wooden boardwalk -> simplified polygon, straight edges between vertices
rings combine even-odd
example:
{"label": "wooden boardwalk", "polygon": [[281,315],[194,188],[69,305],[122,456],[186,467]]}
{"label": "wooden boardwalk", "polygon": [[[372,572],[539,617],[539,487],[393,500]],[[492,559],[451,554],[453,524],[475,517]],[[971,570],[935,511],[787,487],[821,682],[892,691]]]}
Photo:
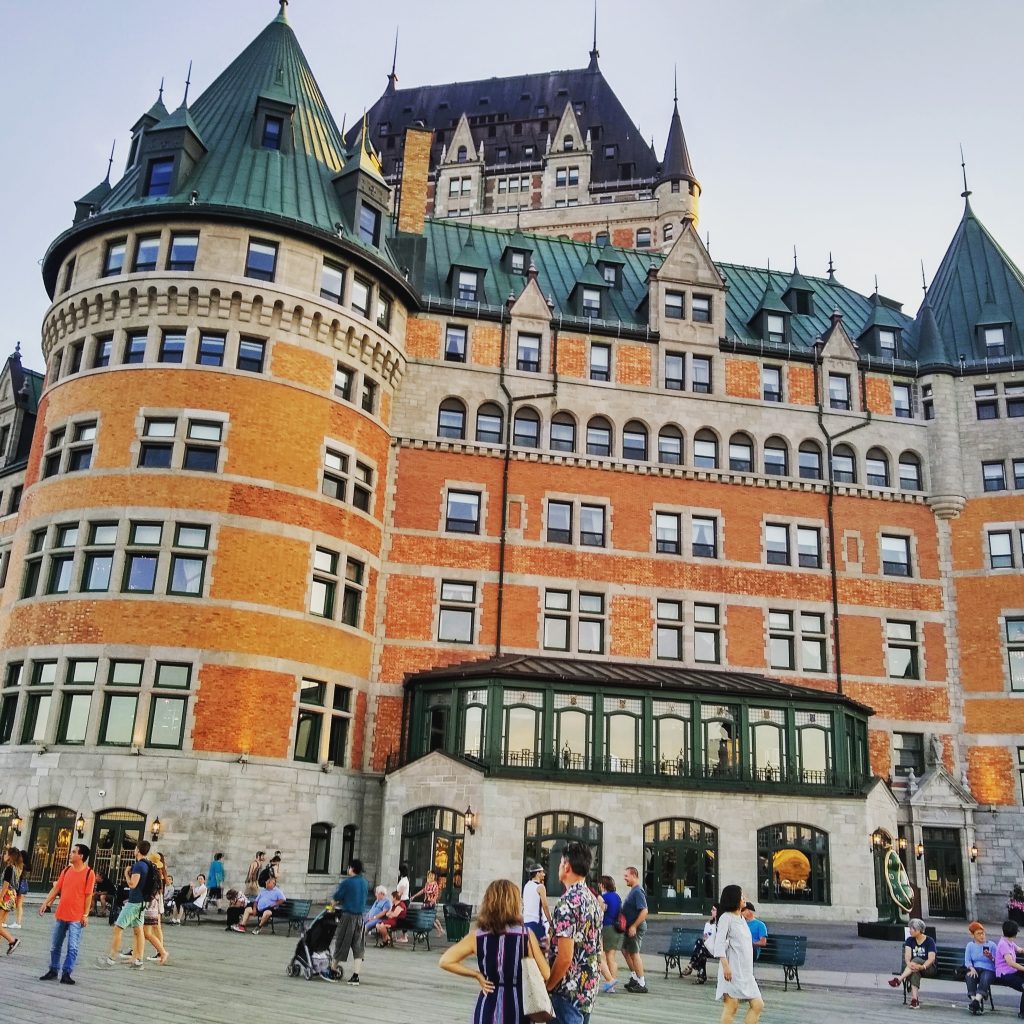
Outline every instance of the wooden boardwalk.
{"label": "wooden boardwalk", "polygon": [[[288,978],[284,972],[297,940],[280,934],[242,935],[223,931],[223,917],[209,919],[203,924],[164,928],[171,959],[165,968],[149,964],[140,973],[121,966],[104,970],[96,966],[96,957],[104,950],[110,934],[105,920],[93,919],[84,936],[74,987],[37,980],[47,967],[51,919],[26,913],[21,945],[11,957],[0,956],[0,1020],[8,1024],[40,1024],[52,1020],[83,1024],[107,1024],[136,1021],[157,1024],[294,1024],[313,1022],[364,1021],[376,1024],[469,1024],[477,986],[437,968],[443,940],[430,953],[423,949],[368,950],[360,987]],[[963,998],[925,993],[924,1006],[914,1015],[904,1007],[899,993],[805,984],[804,990],[783,992],[778,969],[760,970],[766,1002],[765,1024],[816,1024],[824,1020],[857,1020],[857,1024],[891,1024],[893,1015],[914,1022],[964,1020],[967,1016]],[[719,1005],[714,1000],[714,980],[701,987],[677,978],[664,979],[653,951],[648,960],[650,995],[638,997],[621,991],[627,973],[620,974],[620,993],[598,999],[593,1024],[711,1024],[718,1021]],[[1001,1005],[1000,1019],[1014,1016]]]}

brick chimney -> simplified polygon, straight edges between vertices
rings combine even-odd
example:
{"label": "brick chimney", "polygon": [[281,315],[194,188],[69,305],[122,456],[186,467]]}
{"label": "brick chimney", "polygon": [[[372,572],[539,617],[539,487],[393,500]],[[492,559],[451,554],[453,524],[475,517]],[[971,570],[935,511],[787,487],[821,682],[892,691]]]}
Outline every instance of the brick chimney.
{"label": "brick chimney", "polygon": [[430,152],[433,135],[432,130],[418,125],[407,127],[405,135],[397,227],[397,232],[422,235],[426,213]]}

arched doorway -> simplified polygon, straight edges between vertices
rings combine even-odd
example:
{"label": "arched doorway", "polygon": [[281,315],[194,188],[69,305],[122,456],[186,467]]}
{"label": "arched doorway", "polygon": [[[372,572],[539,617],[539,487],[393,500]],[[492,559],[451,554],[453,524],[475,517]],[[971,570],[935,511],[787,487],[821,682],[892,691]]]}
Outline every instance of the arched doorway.
{"label": "arched doorway", "polygon": [[717,896],[718,888],[717,855],[717,828],[698,820],[683,818],[669,818],[647,823],[644,828],[644,881],[649,905],[654,912],[707,912]]}
{"label": "arched doorway", "polygon": [[64,867],[69,863],[70,848],[74,841],[76,814],[74,810],[64,807],[53,806],[38,809],[34,812],[29,848],[30,859],[29,884],[31,892],[47,892]]}
{"label": "arched doorway", "polygon": [[401,860],[408,864],[411,892],[417,892],[425,882],[427,871],[434,871],[440,888],[439,903],[456,902],[461,895],[465,825],[465,815],[450,808],[427,806],[403,815],[401,849]]}
{"label": "arched doorway", "polygon": [[564,890],[558,878],[558,871],[562,850],[569,841],[577,840],[589,846],[593,856],[590,880],[596,880],[601,874],[601,858],[603,834],[602,822],[582,814],[564,811],[541,813],[525,820],[524,866],[524,882],[526,863],[535,862],[546,868],[546,889],[549,896],[558,896]]}
{"label": "arched doorway", "polygon": [[0,850],[4,850],[10,846],[19,844],[15,842],[16,837],[13,828],[12,823],[17,814],[17,809],[9,805],[0,806]]}
{"label": "arched doorway", "polygon": [[124,868],[134,862],[134,850],[137,844],[144,836],[145,816],[139,812],[123,809],[103,811],[97,816],[93,832],[92,863],[94,869],[101,870],[116,883],[123,876]]}

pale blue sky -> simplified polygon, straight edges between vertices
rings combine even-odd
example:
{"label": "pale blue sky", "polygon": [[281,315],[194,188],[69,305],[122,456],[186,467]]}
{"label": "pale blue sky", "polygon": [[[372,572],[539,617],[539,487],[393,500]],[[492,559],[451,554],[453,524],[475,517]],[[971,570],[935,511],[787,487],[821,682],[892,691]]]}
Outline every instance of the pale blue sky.
{"label": "pale blue sky", "polygon": [[[823,274],[831,249],[841,282],[870,294],[877,273],[881,290],[915,312],[920,300],[920,260],[932,275],[962,214],[959,144],[964,143],[974,210],[1014,260],[1024,264],[1024,204],[1021,199],[1024,4],[1016,0],[688,0],[622,3],[599,0],[600,65],[609,83],[661,154],[671,109],[673,63],[678,63],[681,114],[695,170],[703,185],[700,229],[718,260],[789,268],[796,243],[803,273]],[[180,101],[188,61],[193,59],[192,96],[198,95],[277,12],[276,0],[110,0],[1,1],[0,89],[5,97],[9,130],[0,172],[3,309],[2,357],[21,339],[27,364],[41,368],[38,331],[47,302],[38,264],[52,238],[70,225],[74,201],[103,178],[111,142],[116,137],[115,178],[123,168],[130,126],[153,101],[162,75],[170,108]],[[587,65],[591,40],[592,0],[342,3],[335,0],[292,0],[288,16],[337,120],[357,118],[385,87],[396,22],[399,26],[399,87]]]}

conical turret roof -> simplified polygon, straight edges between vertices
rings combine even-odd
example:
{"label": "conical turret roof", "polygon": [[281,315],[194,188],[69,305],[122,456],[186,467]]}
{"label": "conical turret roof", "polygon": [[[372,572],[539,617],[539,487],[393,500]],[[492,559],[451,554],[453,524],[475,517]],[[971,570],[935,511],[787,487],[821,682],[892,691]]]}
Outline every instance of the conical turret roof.
{"label": "conical turret roof", "polygon": [[677,100],[674,105],[662,166],[659,175],[659,181],[686,180],[699,185],[699,181],[694,174],[683,130]]}

